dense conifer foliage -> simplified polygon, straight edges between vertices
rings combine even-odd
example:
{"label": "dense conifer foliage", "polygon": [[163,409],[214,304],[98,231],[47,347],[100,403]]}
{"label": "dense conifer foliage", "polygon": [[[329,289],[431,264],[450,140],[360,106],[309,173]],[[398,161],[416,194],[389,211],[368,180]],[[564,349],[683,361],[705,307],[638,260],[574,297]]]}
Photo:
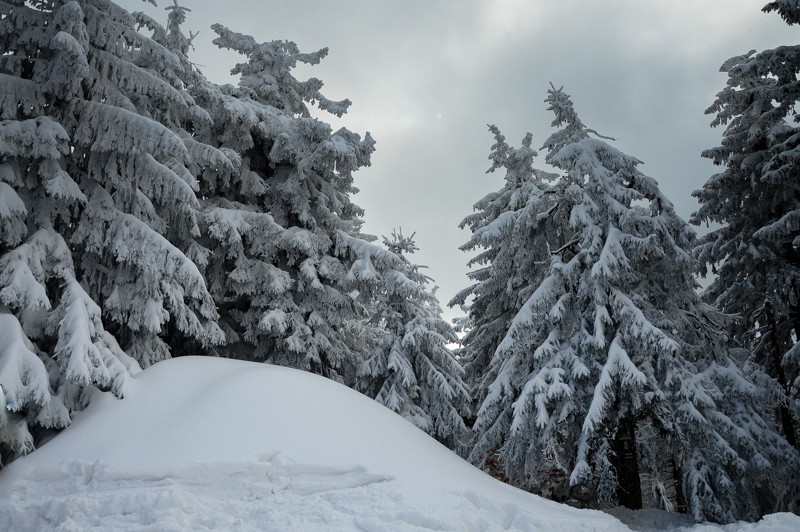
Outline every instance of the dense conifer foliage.
{"label": "dense conifer foliage", "polygon": [[[292,41],[259,42],[215,24],[216,44],[239,52],[247,59],[232,69],[241,76],[237,86],[212,84],[188,58],[192,41],[181,30],[188,8],[169,5],[166,27],[142,13],[129,13],[108,0],[16,2],[2,4],[0,75],[0,337],[5,340],[0,348],[0,442],[4,459],[31,451],[45,430],[63,428],[87,402],[90,388],[109,389],[123,397],[128,381],[141,368],[178,354],[205,354],[277,363],[319,373],[354,387],[373,348],[394,337],[381,294],[411,289],[425,316],[408,311],[402,317],[410,328],[404,355],[430,364],[415,368],[421,384],[408,388],[415,407],[396,409],[445,441],[458,433],[460,419],[456,405],[464,392],[460,368],[445,345],[455,339],[449,326],[438,317],[436,300],[423,286],[427,280],[397,254],[370,242],[376,239],[360,232],[363,211],[352,202],[354,171],[369,164],[375,141],[309,116],[309,104],[341,117],[351,102],[327,100],[317,79],[298,81],[291,72],[298,63],[317,64],[328,52],[301,53]],[[379,286],[363,272],[381,272],[380,283],[397,282],[395,287]],[[381,379],[377,368],[395,367],[372,364],[371,378]]]}
{"label": "dense conifer foliage", "polygon": [[192,101],[177,76],[183,65],[169,49],[137,32],[134,17],[110,2],[99,0],[83,2],[12,2],[3,4],[1,73],[2,97],[1,147],[2,239],[0,250],[0,295],[4,342],[0,356],[0,382],[7,407],[0,414],[0,438],[7,453],[29,452],[34,444],[33,427],[60,428],[69,422],[71,412],[85,405],[87,387],[96,386],[124,395],[128,379],[142,366],[168,356],[170,346],[185,336],[206,347],[224,341],[216,322],[217,310],[200,271],[185,253],[199,235],[194,180],[186,169],[192,158],[180,134],[181,126],[192,118]]}
{"label": "dense conifer foliage", "polygon": [[[666,483],[659,459],[672,461],[683,500],[697,520],[727,521],[756,517],[768,509],[761,506],[762,493],[778,463],[797,468],[798,456],[760,413],[762,393],[741,371],[723,329],[727,317],[699,299],[693,274],[696,267],[690,252],[695,235],[659,189],[656,181],[637,170],[640,161],[620,151],[579,120],[569,96],[560,89],[551,89],[547,101],[559,129],[545,141],[546,161],[560,172],[558,179],[549,185],[532,166],[534,153],[529,135],[520,149],[511,149],[494,127],[493,169],[506,170],[506,186],[475,205],[478,213],[465,219],[474,233],[466,248],[483,248],[477,260],[487,265],[471,274],[477,282],[458,296],[456,303],[471,295],[463,355],[479,401],[470,460],[479,465],[498,465],[510,482],[555,497],[572,497],[593,504],[619,503],[641,507],[642,476]],[[637,438],[668,450],[669,456],[638,460]]]}
{"label": "dense conifer foliage", "polygon": [[[797,104],[800,99],[800,45],[788,45],[758,52],[754,50],[726,61],[720,69],[729,75],[726,86],[706,113],[716,115],[711,125],[726,126],[720,146],[703,151],[703,155],[722,167],[722,171],[714,175],[694,195],[700,200],[700,208],[693,216],[693,222],[719,225],[702,238],[696,252],[703,265],[702,274],[711,273],[713,281],[706,293],[707,298],[721,309],[739,316],[730,332],[753,353],[752,364],[765,368],[771,378],[761,384],[774,392],[773,402],[785,436],[798,448],[800,373],[800,234],[800,185],[797,156],[800,139]],[[770,2],[763,10],[777,12],[789,24],[800,23],[800,4],[794,0]]]}

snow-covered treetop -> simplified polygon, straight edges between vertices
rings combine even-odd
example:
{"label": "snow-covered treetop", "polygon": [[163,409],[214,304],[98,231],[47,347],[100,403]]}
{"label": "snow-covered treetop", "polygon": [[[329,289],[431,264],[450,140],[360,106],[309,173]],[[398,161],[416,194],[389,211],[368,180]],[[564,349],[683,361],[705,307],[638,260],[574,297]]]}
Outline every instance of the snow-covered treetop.
{"label": "snow-covered treetop", "polygon": [[414,252],[419,250],[414,241],[415,232],[407,237],[402,234],[402,229],[393,230],[391,236],[392,237],[383,236],[383,242],[389,251],[403,257],[404,254],[413,254]]}
{"label": "snow-covered treetop", "polygon": [[294,78],[291,72],[298,62],[313,65],[317,64],[328,54],[328,47],[312,53],[301,53],[293,41],[275,41],[260,43],[250,36],[234,32],[218,23],[211,27],[219,36],[212,42],[222,48],[229,48],[247,56],[248,62],[238,64],[231,70],[231,74],[241,74],[240,87],[251,90],[257,98],[267,102],[277,108],[305,116],[310,114],[305,103],[316,104],[321,109],[341,117],[352,103],[348,100],[334,101],[325,98],[320,91],[324,83],[315,77],[302,82]]}
{"label": "snow-covered treetop", "polygon": [[[549,153],[546,158],[547,162],[552,164],[551,159],[556,152],[562,147],[589,137],[593,135],[601,139],[614,141],[614,138],[602,135],[593,129],[586,127],[579,118],[574,108],[570,95],[563,91],[563,87],[557,89],[551,84],[545,102],[549,104],[548,110],[553,111],[555,116],[551,127],[564,127],[550,136],[545,142],[541,149],[547,149]],[[634,159],[637,163],[642,162]]]}
{"label": "snow-covered treetop", "polygon": [[492,165],[486,172],[490,173],[501,168],[505,168],[507,173],[505,179],[510,186],[518,186],[534,177],[538,177],[538,173],[533,167],[533,160],[538,152],[532,148],[532,134],[528,132],[523,139],[521,147],[514,149],[509,146],[497,126],[489,124],[489,130],[495,135],[495,143],[488,158],[492,161]]}
{"label": "snow-covered treetop", "polygon": [[182,34],[181,25],[186,21],[186,13],[191,11],[191,10],[178,4],[177,0],[173,0],[174,4],[165,8],[169,12],[167,28],[172,39],[172,44],[184,54],[186,54],[191,43],[191,39],[178,39]]}

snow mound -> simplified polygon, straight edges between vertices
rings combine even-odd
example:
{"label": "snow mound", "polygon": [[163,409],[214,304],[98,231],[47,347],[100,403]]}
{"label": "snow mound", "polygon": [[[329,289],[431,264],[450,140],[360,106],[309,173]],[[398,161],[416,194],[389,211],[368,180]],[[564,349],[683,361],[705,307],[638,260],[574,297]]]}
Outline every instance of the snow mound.
{"label": "snow mound", "polygon": [[[370,399],[331,381],[304,372],[261,364],[202,357],[186,357],[162,362],[137,375],[124,401],[100,393],[65,431],[31,455],[14,462],[0,472],[0,530],[28,531],[51,530],[271,530],[454,531],[487,530],[612,531],[629,529],[606,513],[569,508],[510,487],[475,469],[409,423]],[[790,515],[771,524],[797,524]]]}

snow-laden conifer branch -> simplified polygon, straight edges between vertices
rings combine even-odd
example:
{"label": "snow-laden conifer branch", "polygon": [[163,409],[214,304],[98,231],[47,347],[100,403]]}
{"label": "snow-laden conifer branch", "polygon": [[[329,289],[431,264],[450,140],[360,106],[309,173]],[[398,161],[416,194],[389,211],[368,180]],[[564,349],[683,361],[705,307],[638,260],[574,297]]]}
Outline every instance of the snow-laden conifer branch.
{"label": "snow-laden conifer branch", "polygon": [[350,100],[335,101],[329,100],[320,93],[323,83],[315,77],[303,82],[296,80],[290,73],[298,62],[314,65],[327,55],[329,49],[325,48],[313,53],[300,53],[295,43],[288,41],[275,41],[258,44],[253,37],[234,32],[216,23],[211,29],[219,36],[214,41],[218,46],[234,50],[248,57],[248,62],[239,64],[231,70],[231,74],[242,74],[241,87],[251,90],[259,98],[279,109],[308,117],[308,110],[305,103],[316,103],[320,108],[337,116],[342,116],[351,104]]}

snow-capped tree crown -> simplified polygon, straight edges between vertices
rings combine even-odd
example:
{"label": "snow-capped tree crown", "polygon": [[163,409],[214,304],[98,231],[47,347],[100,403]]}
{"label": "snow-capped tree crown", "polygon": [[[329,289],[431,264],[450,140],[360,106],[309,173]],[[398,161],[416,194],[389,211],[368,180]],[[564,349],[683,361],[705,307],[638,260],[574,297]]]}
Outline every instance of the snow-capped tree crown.
{"label": "snow-capped tree crown", "polygon": [[328,47],[312,53],[301,53],[295,43],[290,41],[275,41],[258,43],[250,36],[233,32],[218,23],[211,27],[218,36],[214,41],[218,46],[234,50],[248,57],[248,62],[237,64],[231,71],[232,75],[241,74],[240,88],[252,91],[253,96],[279,109],[304,116],[310,116],[306,103],[315,104],[321,109],[341,117],[351,104],[350,100],[332,101],[323,96],[320,91],[323,85],[319,79],[315,78],[300,82],[290,72],[299,63],[314,65],[319,63],[328,53]]}

